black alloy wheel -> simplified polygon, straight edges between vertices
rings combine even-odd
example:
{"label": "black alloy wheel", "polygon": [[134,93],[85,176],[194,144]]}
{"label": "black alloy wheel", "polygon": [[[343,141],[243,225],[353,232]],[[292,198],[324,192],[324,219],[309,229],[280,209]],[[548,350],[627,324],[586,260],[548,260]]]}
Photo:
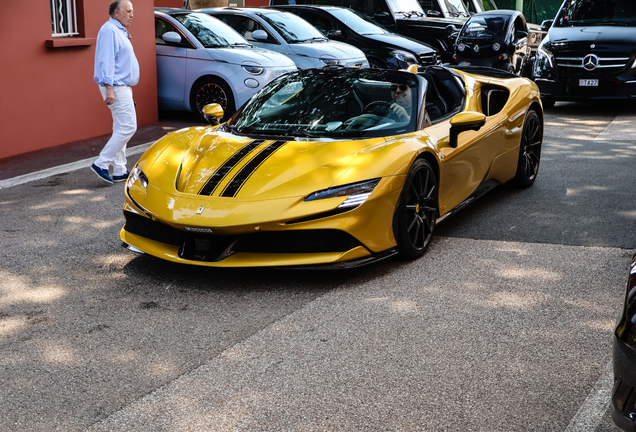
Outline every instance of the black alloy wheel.
{"label": "black alloy wheel", "polygon": [[520,151],[515,179],[518,185],[525,188],[530,187],[535,181],[538,171],[540,162],[541,148],[543,136],[543,125],[536,111],[530,110],[526,116],[522,132],[520,144]]}
{"label": "black alloy wheel", "polygon": [[194,84],[192,89],[190,102],[191,110],[197,114],[200,119],[204,120],[202,110],[205,105],[212,103],[218,103],[223,108],[224,112],[223,121],[227,120],[235,111],[233,95],[227,84],[223,81],[219,79],[210,77],[205,77]]}
{"label": "black alloy wheel", "polygon": [[403,188],[397,210],[397,247],[401,257],[412,260],[421,257],[427,251],[432,239],[438,213],[438,197],[437,180],[430,164],[425,159],[417,159],[410,168]]}

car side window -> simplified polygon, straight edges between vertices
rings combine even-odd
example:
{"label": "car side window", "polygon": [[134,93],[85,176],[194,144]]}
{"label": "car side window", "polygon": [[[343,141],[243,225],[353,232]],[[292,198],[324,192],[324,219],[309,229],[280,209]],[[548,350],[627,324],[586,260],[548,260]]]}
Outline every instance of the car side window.
{"label": "car side window", "polygon": [[[232,15],[219,15],[215,16],[227,24],[244,37],[248,41],[255,42],[278,43],[272,35],[257,21],[248,17]],[[252,33],[257,30],[263,30],[268,35],[268,39],[264,41],[255,39],[252,37]]]}
{"label": "car side window", "polygon": [[309,22],[315,27],[323,34],[327,37],[329,30],[333,29],[332,23],[326,18],[320,15],[309,12],[304,12],[300,16],[304,19]]}
{"label": "car side window", "polygon": [[[164,20],[159,18],[155,18],[155,27],[156,45],[161,45],[176,46],[181,47],[192,48],[192,46],[187,40],[183,38],[183,34],[176,29],[172,24]],[[179,34],[182,38],[182,43],[170,43],[163,40],[162,36],[169,32],[175,32]]]}
{"label": "car side window", "polygon": [[429,11],[429,10],[438,12],[441,14],[443,13],[439,4],[436,0],[418,0],[420,5],[425,12]]}

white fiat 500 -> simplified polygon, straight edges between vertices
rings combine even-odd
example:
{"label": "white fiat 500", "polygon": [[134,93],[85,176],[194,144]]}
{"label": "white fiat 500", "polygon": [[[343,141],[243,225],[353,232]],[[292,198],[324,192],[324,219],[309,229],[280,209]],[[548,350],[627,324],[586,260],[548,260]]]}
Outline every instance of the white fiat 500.
{"label": "white fiat 500", "polygon": [[210,8],[197,11],[207,13],[223,21],[239,33],[248,41],[256,46],[284,54],[294,61],[297,67],[301,69],[340,65],[340,66],[365,68],[370,66],[365,54],[359,49],[346,43],[330,40],[311,24],[295,14],[277,10],[257,8]]}
{"label": "white fiat 500", "polygon": [[263,86],[279,76],[297,69],[293,61],[282,54],[255,47],[225,23],[206,14],[179,9],[155,8],[155,21],[156,51],[159,107],[163,109],[178,109],[189,110],[201,115],[201,109],[208,103],[219,103],[225,111],[224,119],[232,114]]}

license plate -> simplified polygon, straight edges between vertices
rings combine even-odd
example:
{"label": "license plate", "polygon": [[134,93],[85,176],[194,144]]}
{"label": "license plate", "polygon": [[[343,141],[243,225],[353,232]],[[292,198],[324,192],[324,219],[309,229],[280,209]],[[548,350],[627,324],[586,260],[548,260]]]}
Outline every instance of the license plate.
{"label": "license plate", "polygon": [[579,82],[579,86],[598,86],[598,79],[580,79]]}

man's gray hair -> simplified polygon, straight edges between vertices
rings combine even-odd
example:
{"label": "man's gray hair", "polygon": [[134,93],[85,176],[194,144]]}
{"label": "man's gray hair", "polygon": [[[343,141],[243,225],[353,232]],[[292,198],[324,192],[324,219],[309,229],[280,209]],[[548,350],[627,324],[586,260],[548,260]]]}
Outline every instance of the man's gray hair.
{"label": "man's gray hair", "polygon": [[114,15],[116,9],[121,11],[121,7],[120,7],[122,0],[116,0],[112,2],[109,7],[109,15],[112,16]]}
{"label": "man's gray hair", "polygon": [[120,1],[122,0],[116,0],[112,2],[109,7],[109,15],[112,16],[114,15],[116,9],[119,9],[120,11]]}

